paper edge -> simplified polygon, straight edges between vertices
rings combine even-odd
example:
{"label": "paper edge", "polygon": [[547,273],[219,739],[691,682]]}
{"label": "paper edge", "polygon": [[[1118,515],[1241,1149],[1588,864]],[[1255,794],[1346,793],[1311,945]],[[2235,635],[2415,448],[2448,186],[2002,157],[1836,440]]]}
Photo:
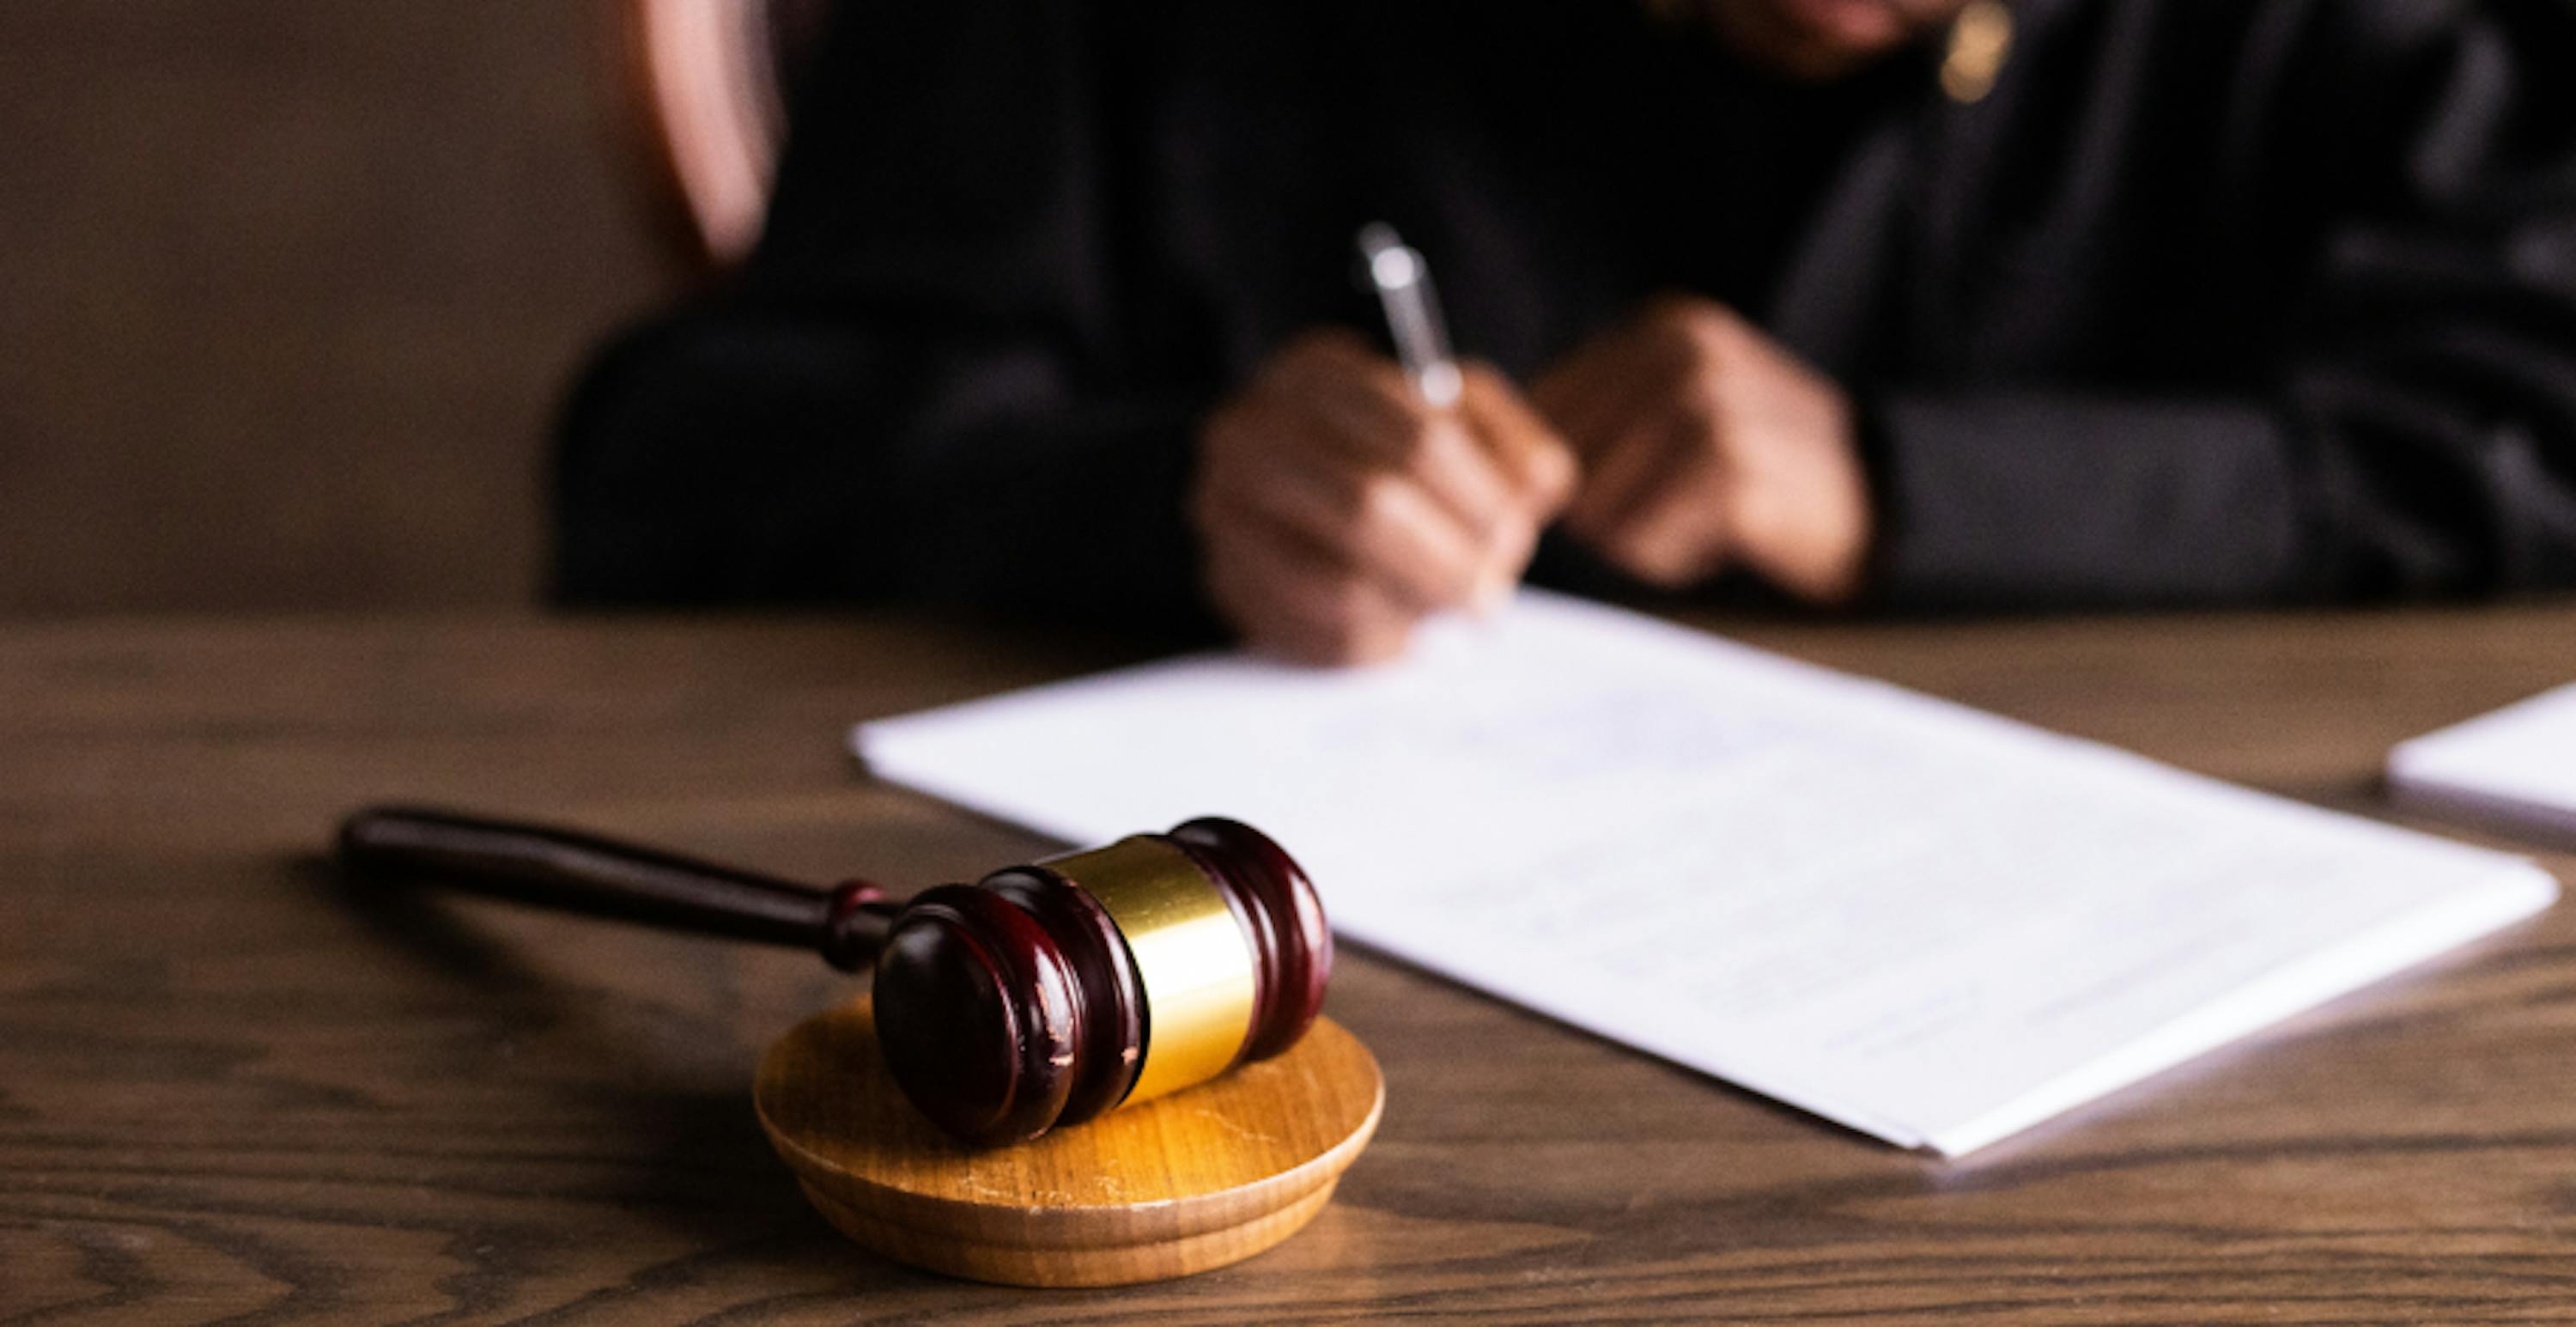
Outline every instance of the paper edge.
{"label": "paper edge", "polygon": [[[1619,627],[1722,648],[1736,659],[1862,691],[1890,691],[1944,710],[2149,770],[2183,784],[2218,789],[2352,825],[2448,843],[2461,851],[2491,855],[2513,869],[2500,870],[2487,899],[2412,909],[2330,947],[2268,972],[2093,1061],[1952,1127],[1917,1129],[1766,1076],[1717,1067],[1699,1052],[1678,1053],[1668,1037],[1601,1028],[1588,1014],[1476,976],[1474,968],[1376,940],[1366,928],[1335,924],[1334,931],[1437,978],[1903,1149],[1957,1159],[2414,967],[2546,910],[2561,896],[2558,880],[2529,859],[2187,770],[2105,742],[2085,739],[1880,679],[1782,655],[1701,630],[1572,597],[1532,592],[1552,610],[1616,619]],[[853,723],[847,732],[847,750],[870,775],[951,803],[967,811],[1059,839],[1081,839],[1086,830],[999,807],[968,788],[911,771],[897,777],[876,767],[869,730],[900,743],[903,728],[928,717],[960,717],[1005,699],[1158,667],[1184,667],[1231,656],[1201,652]],[[2408,792],[2397,771],[2408,748],[2576,688],[2570,683],[2397,745],[2386,757],[2391,790]],[[2427,927],[2428,916],[2448,924]]]}
{"label": "paper edge", "polygon": [[2231,994],[2173,1020],[2080,1069],[2031,1090],[2006,1105],[1956,1125],[1924,1131],[1932,1149],[1954,1160],[2079,1108],[2372,985],[2397,977],[2442,955],[2545,912],[2562,894],[2557,877],[2528,859],[2514,859],[2483,892],[2488,895],[2429,917],[2423,908],[2401,913],[2335,946],[2266,973]]}

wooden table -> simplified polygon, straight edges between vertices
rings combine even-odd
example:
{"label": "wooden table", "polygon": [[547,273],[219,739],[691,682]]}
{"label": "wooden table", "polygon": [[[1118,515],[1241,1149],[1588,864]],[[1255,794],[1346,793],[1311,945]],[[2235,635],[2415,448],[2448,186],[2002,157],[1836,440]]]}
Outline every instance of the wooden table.
{"label": "wooden table", "polygon": [[[367,800],[410,797],[568,820],[815,877],[861,868],[905,885],[966,877],[1049,845],[857,776],[839,746],[847,722],[1115,663],[1120,647],[896,620],[608,621],[445,619],[106,623],[0,629],[0,1322],[648,1321],[986,1317],[1024,1322],[1442,1317],[2084,1322],[2576,1319],[2576,906],[1956,1164],[1898,1152],[1364,954],[1345,961],[1330,1007],[1382,1056],[1391,1093],[1380,1137],[1307,1233],[1237,1268],[1142,1290],[1039,1294],[946,1281],[866,1257],[812,1216],[752,1120],[747,1089],[757,1051],[794,1020],[852,989],[808,957],[539,915],[481,901],[345,893],[316,857],[339,812]],[[2576,605],[2353,615],[1743,629],[1764,644],[2329,805],[2380,813],[2374,770],[2388,743],[2576,677]]]}

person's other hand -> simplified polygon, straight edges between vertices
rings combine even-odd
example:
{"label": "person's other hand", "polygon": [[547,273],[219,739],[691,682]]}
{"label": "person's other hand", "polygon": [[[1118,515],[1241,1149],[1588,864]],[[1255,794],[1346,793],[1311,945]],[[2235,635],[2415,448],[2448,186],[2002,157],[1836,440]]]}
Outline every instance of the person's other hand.
{"label": "person's other hand", "polygon": [[1681,589],[1738,564],[1809,602],[1839,603],[1859,592],[1873,532],[1873,516],[1848,399],[1836,385],[1725,307],[1702,299],[1671,297],[1573,353],[1536,383],[1531,397],[1582,458],[1583,476],[1563,522],[1566,531],[1621,569],[1656,586]]}
{"label": "person's other hand", "polygon": [[1455,408],[1435,409],[1422,401],[1400,368],[1345,331],[1304,335],[1276,354],[1247,387],[1213,414],[1201,432],[1189,517],[1202,538],[1204,583],[1218,611],[1254,649],[1317,665],[1374,662],[1401,654],[1419,620],[1443,609],[1485,609],[1501,600],[1524,571],[1539,532],[1573,487],[1573,461],[1562,441],[1503,378],[1478,365],[1463,367],[1464,393]]}

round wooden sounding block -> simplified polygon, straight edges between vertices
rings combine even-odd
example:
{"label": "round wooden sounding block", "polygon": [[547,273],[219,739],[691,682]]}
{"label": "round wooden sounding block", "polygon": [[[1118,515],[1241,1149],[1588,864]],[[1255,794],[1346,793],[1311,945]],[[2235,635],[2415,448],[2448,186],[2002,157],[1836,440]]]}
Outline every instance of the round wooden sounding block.
{"label": "round wooden sounding block", "polygon": [[753,1095],[764,1128],[818,1210],[842,1233],[890,1259],[974,1280],[1043,1287],[1116,1285],[1178,1277],[1239,1261],[1284,1240],[1318,1213],[1376,1128],[1385,1097],[1380,1069],[1364,1045],[1330,1019],[1319,1019],[1292,1050],[1167,1097],[1128,1106],[1028,1142],[990,1149],[968,1148],[938,1131],[896,1088],[879,1054],[869,1002],[865,997],[804,1021],[770,1047],[759,1066]]}

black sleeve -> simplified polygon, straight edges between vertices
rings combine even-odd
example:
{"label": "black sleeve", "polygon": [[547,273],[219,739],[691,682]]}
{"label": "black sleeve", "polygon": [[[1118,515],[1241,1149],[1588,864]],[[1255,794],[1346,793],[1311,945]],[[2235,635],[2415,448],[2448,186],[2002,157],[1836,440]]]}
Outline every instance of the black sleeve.
{"label": "black sleeve", "polygon": [[2387,3],[2306,7],[2335,17],[2317,42],[2330,96],[2300,96],[2283,114],[2301,126],[2268,141],[2264,151],[2356,155],[2351,189],[2315,246],[2299,328],[2277,358],[2274,387],[2236,399],[2127,399],[2014,390],[1890,394],[1866,405],[1883,522],[1875,594],[1893,605],[2298,601],[2576,585],[2576,80],[2576,9],[2558,3]]}
{"label": "black sleeve", "polygon": [[1194,612],[1193,553],[1180,516],[1192,433],[1204,393],[1143,379],[1126,363],[1109,97],[1116,43],[1098,29],[1104,8],[1062,0],[1003,4],[850,4],[798,110],[762,244],[738,282],[687,310],[628,335],[603,354],[573,395],[556,471],[557,594],[573,604],[901,598],[1167,620]]}

